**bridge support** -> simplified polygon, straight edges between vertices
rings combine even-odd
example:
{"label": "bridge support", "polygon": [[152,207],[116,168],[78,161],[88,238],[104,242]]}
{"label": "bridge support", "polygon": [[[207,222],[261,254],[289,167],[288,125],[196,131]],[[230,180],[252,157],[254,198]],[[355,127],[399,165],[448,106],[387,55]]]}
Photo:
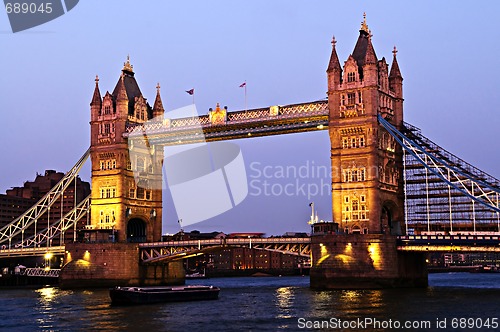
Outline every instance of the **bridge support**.
{"label": "bridge support", "polygon": [[314,235],[311,240],[312,264],[310,275],[311,288],[318,289],[366,289],[408,287],[427,287],[428,283],[425,259],[425,253],[403,252],[397,252],[396,237],[391,235],[373,234],[339,234],[337,235]]}
{"label": "bridge support", "polygon": [[154,285],[177,284],[183,284],[185,274],[182,261],[171,262],[154,265],[141,265],[139,257],[139,248],[137,244],[127,243],[107,243],[93,244],[75,243],[66,245],[65,264],[61,271],[59,282],[61,288],[103,287],[124,286]]}

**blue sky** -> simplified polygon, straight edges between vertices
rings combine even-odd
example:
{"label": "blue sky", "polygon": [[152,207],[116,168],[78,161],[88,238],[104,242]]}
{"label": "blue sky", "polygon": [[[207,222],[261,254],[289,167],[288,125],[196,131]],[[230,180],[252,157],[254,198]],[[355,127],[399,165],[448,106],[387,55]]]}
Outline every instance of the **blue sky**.
{"label": "blue sky", "polygon": [[[499,104],[500,48],[497,19],[500,3],[493,1],[469,2],[401,1],[141,1],[108,1],[86,0],[62,17],[28,31],[12,34],[6,14],[0,14],[0,63],[2,68],[0,106],[3,121],[0,136],[0,191],[19,185],[47,169],[67,171],[89,146],[89,106],[96,73],[100,78],[101,94],[113,89],[128,53],[142,92],[153,103],[156,83],[160,81],[164,106],[168,111],[190,104],[192,98],[183,91],[195,87],[197,111],[204,113],[218,102],[232,110],[244,109],[244,94],[239,85],[247,80],[249,108],[313,101],[326,97],[326,69],[330,54],[332,34],[337,38],[337,51],[341,62],[345,61],[355,45],[363,12],[367,12],[367,22],[373,33],[373,43],[378,57],[391,60],[393,45],[398,47],[398,61],[404,78],[405,120],[422,129],[424,134],[442,146],[493,176],[500,177],[497,133],[500,120]],[[321,219],[331,219],[331,203],[327,193],[310,198],[300,193],[296,195],[251,195],[234,210],[190,228],[211,231],[262,231],[270,235],[291,231],[308,231],[309,201],[315,201]],[[329,141],[327,131],[234,141],[241,146],[249,173],[252,162],[255,167],[299,167],[303,165],[329,165]],[[166,193],[164,231],[178,231],[177,217],[171,208]],[[275,179],[276,183],[293,183],[293,178]],[[81,176],[89,181],[88,167]],[[321,178],[315,178],[311,182],[321,184]]]}

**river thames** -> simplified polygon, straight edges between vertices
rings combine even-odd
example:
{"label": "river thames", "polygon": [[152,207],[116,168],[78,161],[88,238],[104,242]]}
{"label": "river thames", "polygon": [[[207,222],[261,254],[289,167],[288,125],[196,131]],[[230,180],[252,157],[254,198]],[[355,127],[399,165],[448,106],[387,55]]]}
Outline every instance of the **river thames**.
{"label": "river thames", "polygon": [[0,330],[5,331],[230,331],[266,331],[289,330],[350,330],[385,330],[406,324],[423,329],[458,331],[462,327],[474,327],[471,330],[493,330],[500,314],[500,274],[444,273],[429,275],[429,287],[425,289],[406,289],[343,291],[314,291],[309,288],[309,277],[270,277],[218,278],[199,280],[189,280],[189,284],[215,285],[221,288],[219,300],[208,301],[172,303],[125,307],[111,307],[107,289],[70,291],[51,287],[36,289],[4,289],[0,291]]}

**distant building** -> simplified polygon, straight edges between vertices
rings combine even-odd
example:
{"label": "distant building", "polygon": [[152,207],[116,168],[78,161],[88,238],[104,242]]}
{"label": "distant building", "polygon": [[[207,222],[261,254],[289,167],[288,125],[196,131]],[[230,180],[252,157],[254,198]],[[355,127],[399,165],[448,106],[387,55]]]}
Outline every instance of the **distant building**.
{"label": "distant building", "polygon": [[[53,170],[46,170],[44,175],[37,174],[34,181],[26,181],[22,187],[15,187],[7,190],[5,194],[0,194],[0,227],[6,226],[38,202],[42,198],[64,177],[64,173]],[[62,197],[55,202],[50,209],[50,213],[46,212],[37,220],[37,229],[40,230],[47,228],[48,224],[56,222],[73,209],[75,205],[79,203],[90,194],[90,184],[77,177],[76,184],[76,198],[75,195],[75,185],[73,181],[66,189]],[[65,240],[73,240],[73,232],[65,233]],[[84,227],[86,221],[82,221],[78,226],[78,230]],[[28,238],[33,233],[24,233],[24,239]],[[54,240],[53,244],[59,243],[60,238]],[[19,236],[19,242],[22,236]]]}

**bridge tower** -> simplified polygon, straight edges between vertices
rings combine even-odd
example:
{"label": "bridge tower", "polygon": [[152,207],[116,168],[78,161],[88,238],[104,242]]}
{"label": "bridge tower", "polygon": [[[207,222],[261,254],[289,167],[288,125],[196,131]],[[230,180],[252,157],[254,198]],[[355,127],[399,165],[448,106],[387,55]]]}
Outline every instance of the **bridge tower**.
{"label": "bridge tower", "polygon": [[402,79],[394,48],[391,69],[384,58],[378,60],[372,42],[372,34],[368,27],[365,15],[354,50],[342,66],[337,55],[335,37],[332,41],[332,52],[327,71],[328,84],[329,132],[331,143],[333,221],[339,225],[339,232],[335,234],[315,234],[312,238],[312,252],[311,287],[316,288],[371,288],[427,285],[427,277],[423,255],[397,252],[396,235],[401,234],[404,216],[403,169],[402,151],[393,138],[379,125],[378,114],[400,129],[403,124],[403,110]]}
{"label": "bridge tower", "polygon": [[114,240],[120,242],[148,242],[160,240],[162,228],[162,172],[163,150],[149,146],[147,140],[128,141],[123,135],[129,127],[149,121],[162,120],[164,111],[160,95],[160,89],[158,84],[156,98],[152,108],[138,86],[132,66],[127,58],[117,83],[112,93],[107,92],[101,99],[97,76],[93,97],[90,105],[91,111],[91,138],[92,186],[91,224],[89,234],[103,240],[103,236],[115,237]]}
{"label": "bridge tower", "polygon": [[347,233],[384,233],[400,234],[404,215],[402,183],[402,158],[401,149],[397,147],[393,138],[378,125],[377,115],[381,114],[398,128],[402,126],[403,116],[402,78],[396,58],[395,49],[390,73],[385,58],[378,60],[372,44],[372,36],[365,19],[362,24],[357,42],[352,53],[341,67],[335,48],[335,38],[332,42],[333,48],[327,72],[328,79],[329,123],[329,131],[331,142],[333,220],[339,223],[340,229]]}

